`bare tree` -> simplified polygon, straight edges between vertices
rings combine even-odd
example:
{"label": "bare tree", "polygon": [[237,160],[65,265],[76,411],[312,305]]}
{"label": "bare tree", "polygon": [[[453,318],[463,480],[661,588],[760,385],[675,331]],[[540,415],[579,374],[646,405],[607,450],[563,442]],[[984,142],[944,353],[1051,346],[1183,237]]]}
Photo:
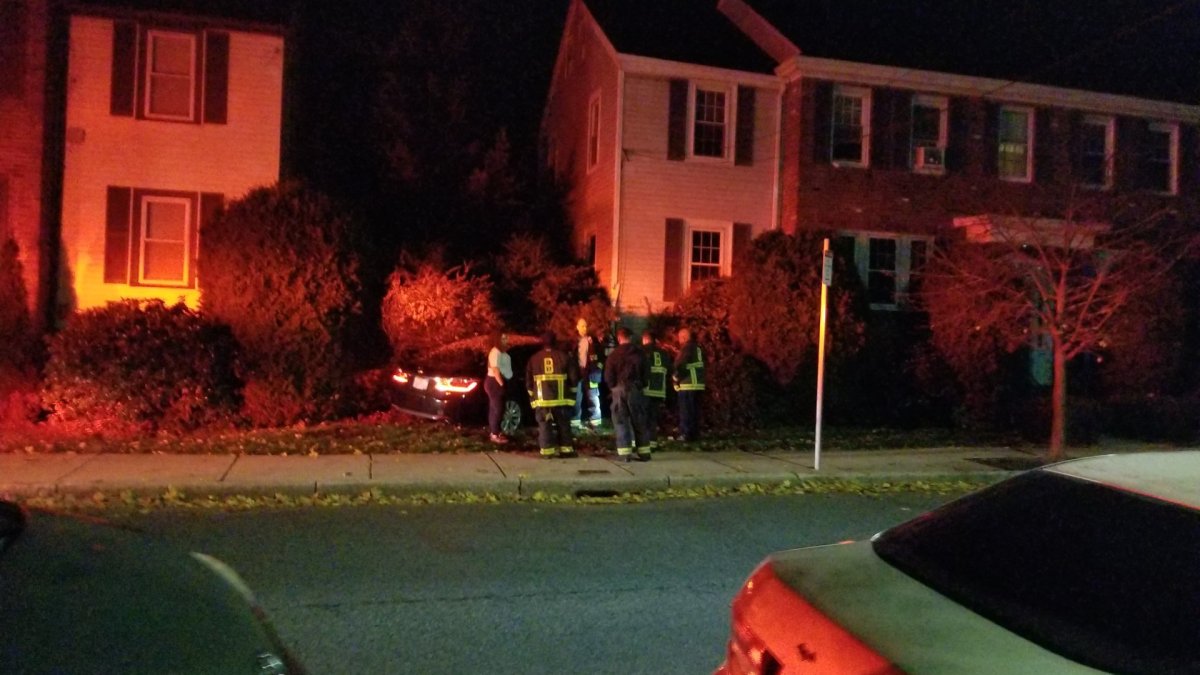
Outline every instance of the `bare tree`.
{"label": "bare tree", "polygon": [[1065,439],[1067,403],[1067,364],[1078,355],[1101,348],[1125,309],[1165,288],[1175,265],[1194,250],[1198,237],[1183,230],[1175,211],[1153,206],[1153,200],[1127,200],[1118,211],[1101,218],[1096,205],[1072,196],[1061,218],[991,215],[955,219],[960,236],[936,253],[925,276],[924,300],[936,339],[959,347],[961,355],[982,344],[1011,351],[1040,340],[1052,353],[1050,460],[1062,458]]}

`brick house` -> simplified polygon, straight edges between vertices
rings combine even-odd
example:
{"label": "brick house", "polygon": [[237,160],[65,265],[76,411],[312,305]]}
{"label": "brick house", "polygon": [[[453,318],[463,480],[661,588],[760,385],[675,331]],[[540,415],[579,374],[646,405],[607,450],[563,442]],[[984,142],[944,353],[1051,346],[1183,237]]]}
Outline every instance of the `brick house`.
{"label": "brick house", "polygon": [[[623,314],[643,315],[675,301],[694,279],[731,274],[735,250],[755,235],[778,225],[780,96],[785,82],[772,73],[776,61],[761,51],[713,4],[701,6],[685,0],[571,0],[542,121],[543,156],[552,173],[569,186],[568,209],[574,224],[574,245],[580,257],[592,263]],[[720,51],[708,50],[711,44],[727,45]],[[669,20],[687,15],[687,22]]]}
{"label": "brick house", "polygon": [[[622,281],[655,308],[674,299],[671,218],[706,211],[706,206],[752,194],[775,202],[764,206],[750,233],[777,226],[787,232],[813,228],[836,232],[836,247],[853,261],[876,310],[904,310],[913,278],[929,255],[934,239],[983,222],[1002,223],[1007,216],[1034,217],[1051,228],[1075,192],[1108,201],[1132,193],[1155,196],[1164,207],[1180,209],[1195,217],[1193,197],[1200,196],[1200,106],[980,75],[962,75],[919,67],[924,63],[952,65],[942,49],[932,49],[898,25],[872,36],[875,44],[891,35],[895,43],[860,45],[869,56],[892,56],[897,62],[882,66],[855,60],[855,48],[813,21],[814,12],[791,3],[761,3],[775,13],[766,17],[741,0],[706,0],[675,7],[676,21],[650,21],[640,8],[590,0],[572,3],[543,125],[543,134],[555,149],[549,162],[564,174],[562,148],[578,153],[591,144],[583,92],[564,93],[571,85],[594,80],[593,73],[568,77],[565,66],[582,27],[590,28],[601,46],[611,36],[619,54],[607,61],[625,59],[616,18],[594,22],[586,10],[601,7],[641,26],[651,49],[680,52],[661,66],[656,87],[640,87],[642,76],[607,65],[603,48],[593,57],[620,87],[620,116],[603,118],[596,154],[605,161],[601,191],[573,153],[565,165],[578,237],[596,231],[631,249],[609,262],[607,247],[594,263],[604,278]],[[736,175],[736,166],[691,183],[670,172],[669,146],[660,133],[651,144],[633,134],[643,129],[660,131],[671,111],[671,81],[692,66],[688,55],[737,55],[747,39],[773,64],[768,68],[747,68],[762,101],[780,97],[779,132],[774,153],[760,159],[778,162],[778,171]],[[698,50],[680,26],[694,20],[736,30],[728,53],[714,37]],[[912,14],[903,8],[881,10],[876,3],[857,3],[865,14]],[[683,266],[695,268],[703,249],[683,247]],[[820,56],[801,51],[812,41],[835,46]],[[757,151],[771,135],[756,133]],[[688,125],[697,125],[688,98]],[[655,284],[661,266],[667,283]],[[627,300],[621,310],[637,312]],[[638,180],[651,189],[631,187]]]}
{"label": "brick house", "polygon": [[124,298],[178,300],[197,305],[198,243],[204,220],[226,201],[278,180],[280,168],[284,57],[283,28],[270,23],[101,6],[65,6],[54,0],[0,0],[0,39],[0,55],[0,227],[0,237],[13,237],[20,248],[33,310],[42,325],[77,310]]}

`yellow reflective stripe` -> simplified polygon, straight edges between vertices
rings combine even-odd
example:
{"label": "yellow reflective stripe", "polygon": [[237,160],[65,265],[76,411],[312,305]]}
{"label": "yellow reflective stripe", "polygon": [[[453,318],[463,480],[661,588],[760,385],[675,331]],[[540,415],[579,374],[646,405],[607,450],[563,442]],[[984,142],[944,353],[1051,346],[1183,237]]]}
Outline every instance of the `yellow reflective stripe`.
{"label": "yellow reflective stripe", "polygon": [[705,384],[682,384],[676,387],[676,391],[700,391],[705,390]]}
{"label": "yellow reflective stripe", "polygon": [[[567,379],[566,374],[545,374],[534,376],[535,396],[531,396],[531,407],[535,408],[573,405],[573,400],[566,399]],[[543,384],[552,384],[557,385],[555,389],[557,396],[553,398],[543,398]]]}

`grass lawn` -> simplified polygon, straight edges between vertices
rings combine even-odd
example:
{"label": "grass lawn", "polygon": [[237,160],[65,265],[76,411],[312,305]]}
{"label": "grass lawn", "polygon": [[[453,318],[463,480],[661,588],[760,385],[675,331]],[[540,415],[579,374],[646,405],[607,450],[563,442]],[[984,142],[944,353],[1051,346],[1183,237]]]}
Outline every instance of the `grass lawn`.
{"label": "grass lawn", "polygon": [[[268,455],[272,454],[445,453],[482,452],[498,450],[536,451],[536,428],[528,427],[507,446],[492,445],[483,428],[456,428],[447,424],[392,416],[374,418],[283,429],[206,431],[189,434],[114,438],[94,433],[85,434],[47,427],[6,430],[0,436],[0,452],[235,454]],[[825,428],[821,444],[824,450],[873,450],[927,447],[1002,446],[1022,445],[1021,440],[1013,436],[947,429],[922,429],[912,430],[841,428]],[[693,451],[741,450],[759,452],[812,450],[813,428],[785,427],[740,432],[712,433],[694,445],[666,441],[664,450]],[[610,429],[576,435],[576,449],[588,454],[612,451],[614,440]]]}

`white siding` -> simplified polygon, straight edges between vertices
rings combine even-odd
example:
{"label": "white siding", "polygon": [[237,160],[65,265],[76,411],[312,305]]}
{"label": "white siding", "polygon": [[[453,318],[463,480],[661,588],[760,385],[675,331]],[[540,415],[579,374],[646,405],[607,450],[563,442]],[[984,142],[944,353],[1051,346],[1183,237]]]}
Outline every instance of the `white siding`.
{"label": "white siding", "polygon": [[130,286],[103,283],[106,187],[115,186],[223,194],[227,202],[240,197],[255,187],[275,183],[279,175],[284,40],[279,36],[231,31],[230,40],[227,125],[149,121],[109,115],[113,23],[111,19],[75,16],[71,18],[62,234],[64,249],[64,289],[75,297],[62,299],[75,308],[93,307],[118,298],[161,298],[170,302],[180,298],[194,306],[199,299],[196,290]]}

